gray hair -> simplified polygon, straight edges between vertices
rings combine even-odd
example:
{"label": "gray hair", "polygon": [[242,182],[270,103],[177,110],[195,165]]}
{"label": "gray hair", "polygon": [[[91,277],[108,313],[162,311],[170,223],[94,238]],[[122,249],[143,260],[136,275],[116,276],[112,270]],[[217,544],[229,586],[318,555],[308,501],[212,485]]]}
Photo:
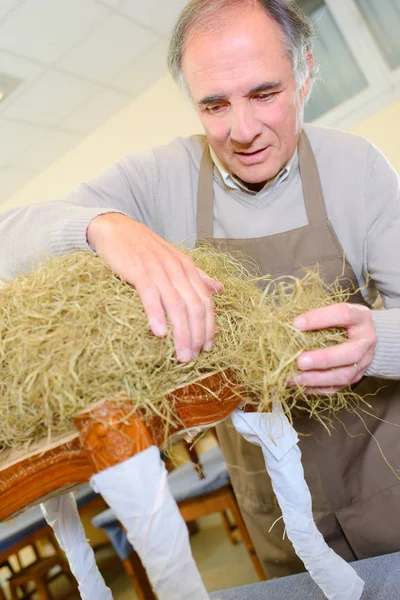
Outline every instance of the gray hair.
{"label": "gray hair", "polygon": [[312,23],[295,0],[191,0],[182,12],[174,28],[169,48],[168,59],[168,68],[175,81],[180,85],[188,88],[182,71],[182,63],[183,55],[190,33],[196,30],[209,30],[213,24],[214,17],[225,9],[230,7],[236,9],[242,8],[246,5],[251,6],[259,5],[279,26],[282,32],[286,48],[292,64],[298,90],[303,86],[309,74],[312,80],[316,73],[316,69],[309,70],[306,58],[306,52],[312,50],[314,31]]}

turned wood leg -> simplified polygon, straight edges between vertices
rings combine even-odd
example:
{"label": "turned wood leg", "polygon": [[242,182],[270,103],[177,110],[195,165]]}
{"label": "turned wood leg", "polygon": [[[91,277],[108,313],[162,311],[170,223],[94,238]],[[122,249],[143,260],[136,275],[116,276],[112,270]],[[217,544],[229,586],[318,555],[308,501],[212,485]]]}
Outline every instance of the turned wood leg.
{"label": "turned wood leg", "polygon": [[229,500],[229,509],[231,510],[232,514],[240,533],[243,542],[247,550],[252,561],[260,581],[264,581],[269,579],[265,572],[257,555],[256,554],[255,550],[239,508],[239,507],[232,491]]}
{"label": "turned wood leg", "polygon": [[134,550],[129,557],[122,561],[125,570],[131,581],[138,596],[139,600],[157,600],[152,588],[146,572],[137,553]]}
{"label": "turned wood leg", "polygon": [[235,535],[235,531],[238,530],[236,526],[231,524],[231,523],[228,516],[227,511],[221,511],[220,514],[224,528],[226,532],[230,542],[232,545],[236,545],[238,541]]}
{"label": "turned wood leg", "polygon": [[189,535],[193,535],[198,533],[199,531],[199,527],[197,521],[193,520],[188,522],[187,521],[186,525],[188,529]]}
{"label": "turned wood leg", "polygon": [[11,600],[18,600],[18,596],[16,587],[14,585],[10,584],[10,586]]}
{"label": "turned wood leg", "polygon": [[36,584],[37,592],[39,593],[40,599],[41,600],[54,600],[52,594],[51,594],[46,581],[46,576],[42,576],[44,577],[38,577],[35,582]]}

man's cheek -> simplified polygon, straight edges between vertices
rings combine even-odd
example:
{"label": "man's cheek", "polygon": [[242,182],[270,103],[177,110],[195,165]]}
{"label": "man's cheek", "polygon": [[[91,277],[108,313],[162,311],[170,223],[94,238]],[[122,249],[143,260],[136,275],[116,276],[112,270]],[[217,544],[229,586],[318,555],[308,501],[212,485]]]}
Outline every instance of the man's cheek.
{"label": "man's cheek", "polygon": [[217,144],[221,144],[226,142],[229,138],[229,128],[228,124],[222,119],[215,121],[212,125],[208,124],[208,126],[205,130],[208,138],[213,141]]}
{"label": "man's cheek", "polygon": [[282,100],[275,103],[269,106],[267,111],[264,114],[264,121],[267,126],[269,125],[273,128],[281,129],[288,125],[289,122],[296,120],[296,116],[298,111],[298,103],[286,101]]}

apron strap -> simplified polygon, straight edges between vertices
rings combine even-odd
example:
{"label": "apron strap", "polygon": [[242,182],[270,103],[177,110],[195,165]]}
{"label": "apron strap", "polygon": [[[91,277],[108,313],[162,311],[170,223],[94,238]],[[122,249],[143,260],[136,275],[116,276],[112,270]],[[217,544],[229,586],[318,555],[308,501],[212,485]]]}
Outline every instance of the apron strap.
{"label": "apron strap", "polygon": [[200,165],[197,201],[197,238],[201,240],[213,237],[214,231],[214,205],[213,176],[214,164],[211,155],[209,145],[207,144],[202,157]]}
{"label": "apron strap", "polygon": [[[320,178],[317,165],[314,154],[309,141],[303,130],[300,136],[298,147],[299,159],[299,166],[304,198],[305,206],[310,226],[327,220],[327,215]],[[207,144],[202,157],[200,165],[197,202],[197,238],[201,240],[214,237],[214,205],[213,176],[214,164],[211,157],[209,145]]]}
{"label": "apron strap", "polygon": [[312,225],[323,222],[328,220],[321,182],[315,157],[308,138],[303,129],[298,144],[299,162],[299,166],[305,205],[309,224]]}

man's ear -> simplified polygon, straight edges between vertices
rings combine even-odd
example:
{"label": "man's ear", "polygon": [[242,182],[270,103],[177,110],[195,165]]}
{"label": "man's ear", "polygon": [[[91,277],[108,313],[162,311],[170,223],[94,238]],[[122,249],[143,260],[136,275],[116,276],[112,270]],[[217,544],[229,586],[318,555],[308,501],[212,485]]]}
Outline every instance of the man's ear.
{"label": "man's ear", "polygon": [[308,95],[310,91],[311,85],[311,77],[312,69],[314,65],[314,59],[313,55],[311,51],[307,51],[306,54],[306,60],[307,64],[308,72],[307,78],[304,85],[302,89],[303,96],[305,99]]}

